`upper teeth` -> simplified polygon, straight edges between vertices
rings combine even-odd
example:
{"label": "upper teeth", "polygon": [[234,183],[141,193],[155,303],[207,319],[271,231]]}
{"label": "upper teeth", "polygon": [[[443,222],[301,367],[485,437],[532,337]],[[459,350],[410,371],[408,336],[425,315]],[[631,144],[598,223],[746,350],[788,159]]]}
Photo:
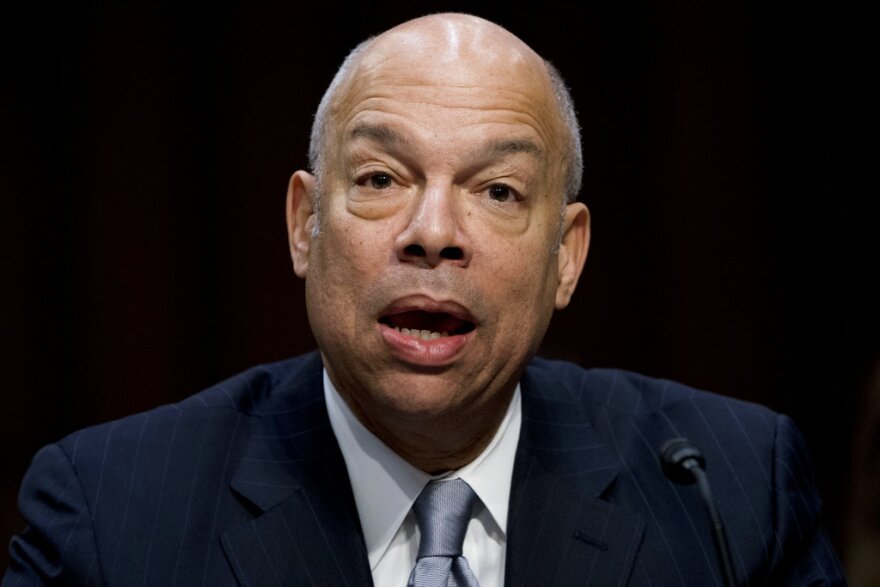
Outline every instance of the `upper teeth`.
{"label": "upper teeth", "polygon": [[448,332],[435,332],[428,330],[423,330],[394,327],[394,329],[403,334],[424,339],[425,340],[433,340],[442,337],[449,336]]}

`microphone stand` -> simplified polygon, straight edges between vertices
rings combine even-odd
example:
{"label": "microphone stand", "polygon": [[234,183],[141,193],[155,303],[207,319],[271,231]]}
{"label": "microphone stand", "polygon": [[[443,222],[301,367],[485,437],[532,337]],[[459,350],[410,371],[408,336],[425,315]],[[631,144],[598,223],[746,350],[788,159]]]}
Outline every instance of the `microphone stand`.
{"label": "microphone stand", "polygon": [[730,551],[723,523],[712,494],[707,474],[704,469],[705,459],[695,445],[687,439],[672,439],[664,444],[660,452],[662,469],[669,479],[678,484],[690,484],[696,482],[703,502],[712,525],[714,546],[719,560],[720,568],[725,587],[738,587],[731,561]]}

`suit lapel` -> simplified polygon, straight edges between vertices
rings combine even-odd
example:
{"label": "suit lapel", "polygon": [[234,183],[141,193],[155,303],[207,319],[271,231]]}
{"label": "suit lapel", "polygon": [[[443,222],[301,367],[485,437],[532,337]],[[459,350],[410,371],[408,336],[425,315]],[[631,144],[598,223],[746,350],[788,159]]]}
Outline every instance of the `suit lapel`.
{"label": "suit lapel", "polygon": [[223,548],[241,585],[371,585],[371,577],[365,548],[344,462],[329,423],[323,398],[321,363],[316,354],[314,360],[273,393],[279,398],[256,408],[256,428],[231,483],[232,490],[243,499],[255,515],[253,520],[226,533],[222,538]]}
{"label": "suit lapel", "polygon": [[[367,555],[346,469],[327,416],[323,396],[321,364],[317,355],[273,392],[275,399],[254,407],[255,430],[231,484],[233,490],[254,514],[254,519],[222,535],[222,545],[241,585],[372,585]],[[567,401],[558,393],[547,393],[557,385],[527,370],[523,378],[523,423],[513,473],[508,530],[506,585],[626,584],[644,531],[642,518],[599,498],[616,479],[620,464],[598,436],[577,401]]]}
{"label": "suit lapel", "polygon": [[642,518],[599,498],[616,478],[620,464],[599,438],[577,402],[564,400],[560,393],[547,393],[553,384],[527,371],[522,380],[523,404],[523,423],[513,474],[508,531],[506,585],[582,585],[586,584],[619,585],[627,582],[644,530]]}

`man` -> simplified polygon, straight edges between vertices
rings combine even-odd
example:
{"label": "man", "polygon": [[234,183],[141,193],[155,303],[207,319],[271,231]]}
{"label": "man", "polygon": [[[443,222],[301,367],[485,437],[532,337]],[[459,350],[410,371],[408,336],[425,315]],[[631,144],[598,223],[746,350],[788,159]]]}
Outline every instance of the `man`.
{"label": "man", "polygon": [[734,572],[750,584],[843,584],[838,562],[818,524],[819,508],[802,441],[789,420],[762,408],[618,371],[586,371],[567,363],[532,360],[555,308],[567,306],[587,256],[589,211],[576,200],[582,167],[577,124],[568,92],[554,70],[521,41],[494,24],[467,15],[443,14],[410,21],[360,45],[344,63],[317,110],[310,152],[312,172],[296,171],[289,183],[287,218],[294,271],[306,280],[307,313],[321,352],[251,370],[182,402],[75,434],[39,452],[24,482],[20,503],[29,527],[11,543],[12,564],[3,584],[116,585],[353,585],[456,584],[460,585],[717,584],[721,581],[709,526],[694,488],[674,485],[661,472],[655,452],[665,439],[690,436],[706,454],[730,539]]}

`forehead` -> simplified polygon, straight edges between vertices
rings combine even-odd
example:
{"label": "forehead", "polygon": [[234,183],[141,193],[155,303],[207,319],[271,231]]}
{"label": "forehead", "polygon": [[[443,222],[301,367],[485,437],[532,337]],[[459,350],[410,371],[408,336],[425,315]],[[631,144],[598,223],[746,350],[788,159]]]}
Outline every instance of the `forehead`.
{"label": "forehead", "polygon": [[374,125],[376,116],[404,124],[417,132],[419,126],[427,132],[455,132],[469,126],[494,125],[497,132],[505,126],[511,135],[533,133],[535,140],[550,152],[561,147],[560,117],[548,74],[542,60],[523,43],[504,30],[442,27],[427,34],[423,30],[395,29],[374,40],[358,61],[346,83],[341,85],[329,113],[338,138],[350,138],[352,129],[363,125],[364,116]]}

